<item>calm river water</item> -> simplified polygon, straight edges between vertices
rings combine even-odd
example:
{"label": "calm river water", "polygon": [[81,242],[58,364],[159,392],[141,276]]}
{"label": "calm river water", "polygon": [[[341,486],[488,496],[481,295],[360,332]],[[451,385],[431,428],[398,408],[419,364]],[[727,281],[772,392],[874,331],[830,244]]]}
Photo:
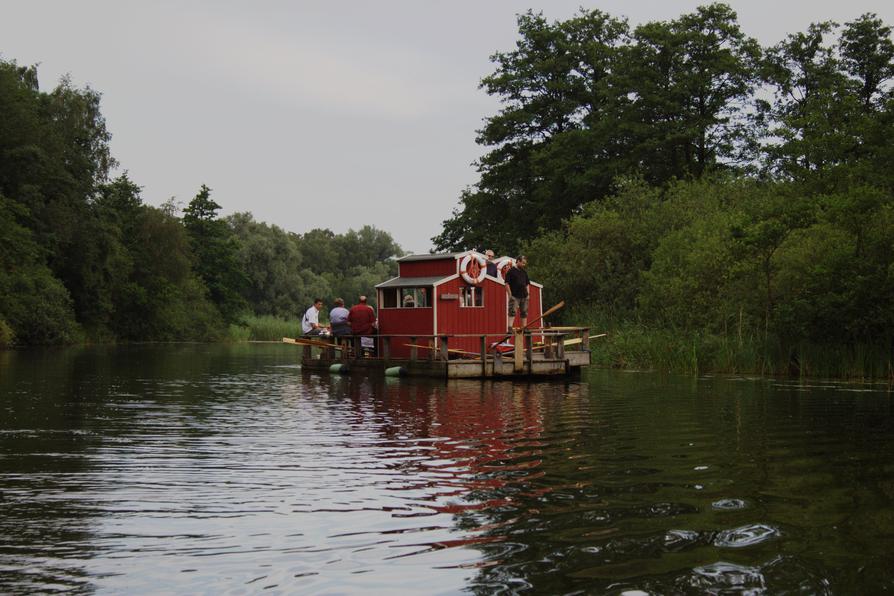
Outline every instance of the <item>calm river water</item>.
{"label": "calm river water", "polygon": [[294,347],[275,345],[171,345],[0,352],[0,593],[319,593],[432,594],[481,593],[876,593],[894,589],[894,412],[889,386],[728,378],[686,378],[592,370],[576,381],[530,383],[464,382],[325,376],[301,372]]}

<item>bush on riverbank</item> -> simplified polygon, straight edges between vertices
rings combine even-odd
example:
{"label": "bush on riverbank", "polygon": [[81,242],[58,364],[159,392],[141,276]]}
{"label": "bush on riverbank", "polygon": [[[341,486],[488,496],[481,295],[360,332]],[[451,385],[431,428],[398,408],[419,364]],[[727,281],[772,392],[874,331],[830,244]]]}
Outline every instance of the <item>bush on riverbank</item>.
{"label": "bush on riverbank", "polygon": [[15,338],[13,330],[9,326],[4,320],[0,319],[0,347],[5,347],[9,346],[13,344]]}
{"label": "bush on riverbank", "polygon": [[855,377],[891,375],[889,361],[894,325],[894,194],[862,186],[822,196],[806,196],[799,185],[719,177],[673,184],[662,192],[637,180],[621,184],[617,196],[587,205],[560,230],[542,234],[527,244],[532,278],[545,283],[546,302],[567,301],[563,322],[618,330],[595,357],[599,364],[637,368],[655,368],[685,372],[713,371]]}

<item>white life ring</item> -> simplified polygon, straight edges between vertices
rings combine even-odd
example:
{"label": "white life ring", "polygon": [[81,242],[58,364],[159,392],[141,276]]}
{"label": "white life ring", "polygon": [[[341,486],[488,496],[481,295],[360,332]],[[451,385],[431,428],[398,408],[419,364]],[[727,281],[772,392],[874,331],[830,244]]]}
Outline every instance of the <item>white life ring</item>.
{"label": "white life ring", "polygon": [[500,281],[505,281],[505,273],[509,271],[507,270],[515,265],[515,261],[513,258],[506,256],[497,259],[495,262],[497,269],[497,276]]}
{"label": "white life ring", "polygon": [[484,279],[486,275],[486,268],[487,262],[484,256],[476,253],[469,253],[461,260],[459,268],[463,279],[468,283],[474,285],[480,284]]}

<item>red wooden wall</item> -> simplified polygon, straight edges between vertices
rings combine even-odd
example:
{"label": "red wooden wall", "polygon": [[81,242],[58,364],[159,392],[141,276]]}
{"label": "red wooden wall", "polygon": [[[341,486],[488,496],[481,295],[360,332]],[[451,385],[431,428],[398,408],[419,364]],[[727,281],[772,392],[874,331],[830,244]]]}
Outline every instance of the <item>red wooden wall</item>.
{"label": "red wooden wall", "polygon": [[[460,288],[469,284],[460,277],[437,286],[436,291],[438,308],[437,317],[438,333],[447,334],[470,334],[474,333],[505,334],[507,323],[507,303],[505,285],[488,278],[478,285],[484,289],[484,307],[461,307],[459,299],[443,300],[442,294],[460,295]],[[450,338],[449,347],[471,351],[476,353],[480,351],[480,345],[476,338]],[[500,338],[496,337],[490,341],[495,341]]]}
{"label": "red wooden wall", "polygon": [[399,275],[402,277],[426,277],[441,276],[446,277],[457,273],[457,262],[455,258],[451,257],[445,257],[444,259],[416,261],[399,262]]}
{"label": "red wooden wall", "polygon": [[[508,302],[505,285],[488,277],[478,286],[484,289],[484,307],[461,307],[459,297],[463,286],[469,285],[461,276],[435,287],[433,308],[379,308],[379,333],[383,335],[401,335],[391,340],[391,356],[395,358],[409,358],[409,335],[422,336],[436,334],[489,334],[488,343],[495,341],[506,332],[508,308]],[[457,260],[451,256],[443,259],[405,262],[399,264],[400,277],[429,277],[441,275],[447,277],[457,273]],[[540,288],[531,284],[528,322],[541,316],[543,308]],[[480,349],[480,340],[476,338],[450,338],[448,347],[478,353]],[[430,351],[419,347],[418,358],[426,358]],[[420,339],[415,343],[428,345],[430,338]],[[514,325],[519,327],[520,321],[517,315]],[[538,322],[531,327],[538,328],[543,326]],[[442,298],[444,294],[450,295],[449,299]]]}
{"label": "red wooden wall", "polygon": [[[532,321],[540,317],[542,312],[542,297],[541,288],[530,284],[529,289],[530,295],[528,313],[528,321]],[[543,325],[539,322],[531,326],[533,328],[541,328]],[[515,321],[515,325],[520,325],[518,313]]]}
{"label": "red wooden wall", "polygon": [[[461,307],[459,300],[441,300],[441,294],[459,295],[461,286],[468,285],[461,277],[440,285],[435,289],[438,302],[437,325],[439,334],[479,334],[484,333],[503,336],[507,330],[508,300],[505,286],[487,277],[480,285],[484,290],[484,307]],[[531,285],[528,315],[528,321],[532,321],[541,315],[541,292],[539,287]],[[474,338],[450,338],[449,343],[450,347],[477,353],[480,349],[479,339]],[[514,326],[520,326],[520,317],[516,315]],[[497,341],[499,337],[488,338],[489,343]],[[540,328],[542,324],[536,323],[531,328]]]}
{"label": "red wooden wall", "polygon": [[[416,335],[421,336],[434,334],[433,315],[434,307],[426,308],[380,308],[378,312],[379,333],[383,335]],[[410,350],[405,344],[410,343],[409,338],[392,338],[391,343],[391,356],[395,358],[409,358]],[[425,358],[429,354],[426,350],[418,349],[418,358]],[[429,339],[420,339],[415,343],[426,344]],[[379,346],[379,355],[382,355],[381,346]]]}

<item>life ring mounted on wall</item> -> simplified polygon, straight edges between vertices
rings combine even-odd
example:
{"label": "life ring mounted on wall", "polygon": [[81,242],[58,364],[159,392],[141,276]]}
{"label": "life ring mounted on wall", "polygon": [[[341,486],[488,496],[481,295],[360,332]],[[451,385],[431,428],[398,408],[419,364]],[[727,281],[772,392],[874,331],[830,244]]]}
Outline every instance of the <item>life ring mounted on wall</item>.
{"label": "life ring mounted on wall", "polygon": [[500,281],[505,281],[505,277],[511,267],[515,266],[515,261],[513,258],[506,256],[498,258],[495,263],[497,268],[497,276]]}
{"label": "life ring mounted on wall", "polygon": [[462,278],[468,283],[474,285],[480,284],[484,279],[486,275],[486,268],[487,262],[484,256],[477,253],[468,253],[460,262],[459,268]]}

